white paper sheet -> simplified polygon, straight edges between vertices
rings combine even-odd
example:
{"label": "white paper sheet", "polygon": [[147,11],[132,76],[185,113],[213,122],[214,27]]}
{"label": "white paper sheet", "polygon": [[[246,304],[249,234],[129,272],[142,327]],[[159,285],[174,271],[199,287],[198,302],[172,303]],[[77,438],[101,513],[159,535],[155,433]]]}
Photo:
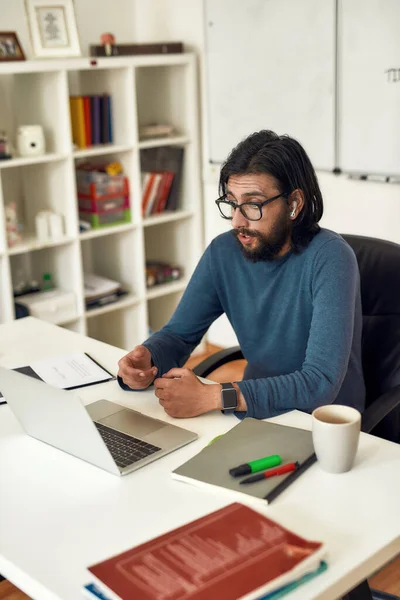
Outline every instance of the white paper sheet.
{"label": "white paper sheet", "polygon": [[17,369],[28,374],[30,369],[34,371],[33,376],[36,373],[38,377],[48,384],[62,389],[66,389],[88,385],[113,379],[113,376],[91,359],[91,357],[84,353],[76,353],[76,354],[52,356],[38,361],[31,362],[29,367]]}

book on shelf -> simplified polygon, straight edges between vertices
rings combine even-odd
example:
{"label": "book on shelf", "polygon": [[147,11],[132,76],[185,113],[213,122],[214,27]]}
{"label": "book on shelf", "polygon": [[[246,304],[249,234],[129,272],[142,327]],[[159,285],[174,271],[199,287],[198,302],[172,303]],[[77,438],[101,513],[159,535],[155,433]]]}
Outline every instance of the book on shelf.
{"label": "book on shelf", "polygon": [[[311,432],[297,428],[280,425],[251,418],[245,418],[239,424],[204,448],[201,452],[172,472],[172,477],[183,482],[229,494],[231,498],[252,504],[264,505],[270,502],[282,492],[315,462],[315,458]],[[240,483],[250,474],[245,474],[240,477],[235,477],[230,474],[230,469],[271,455],[280,455],[283,464],[294,462],[298,462],[300,467],[295,470],[281,475],[271,477],[246,485]]]}
{"label": "book on shelf", "polygon": [[83,101],[84,119],[85,134],[86,146],[90,146],[93,144],[92,133],[91,105],[91,101],[89,96],[83,96],[82,99]]}
{"label": "book on shelf", "polygon": [[151,215],[159,214],[165,210],[167,203],[169,194],[173,183],[174,173],[170,171],[162,171],[158,172],[142,172],[142,213],[145,218]]}
{"label": "book on shelf", "polygon": [[166,193],[167,197],[163,199],[164,210],[172,211],[177,209],[179,205],[179,201],[181,178],[184,153],[184,148],[179,146],[169,145],[152,148],[146,148],[141,150],[141,172],[148,173],[171,172],[173,176],[169,176],[171,180],[169,185],[169,189]]}
{"label": "book on shelf", "polygon": [[147,123],[149,124],[139,126],[139,137],[141,140],[157,138],[164,137],[170,137],[176,133],[176,128],[172,124],[168,123]]}
{"label": "book on shelf", "polygon": [[92,140],[93,145],[99,145],[101,142],[101,124],[100,101],[100,96],[91,96],[90,98],[91,116],[91,120]]}
{"label": "book on shelf", "polygon": [[100,95],[70,96],[69,100],[70,106],[70,113],[73,141],[79,148],[83,149],[97,144],[113,142],[112,121],[112,103],[110,94],[103,94]]}
{"label": "book on shelf", "polygon": [[320,566],[326,555],[326,547],[322,542],[306,540],[250,507],[237,503],[233,503],[117,555],[87,567],[95,587],[104,597],[116,600],[130,600],[135,597],[144,600],[156,600],[167,597],[176,600],[208,600],[213,597],[219,600],[259,599],[275,592],[282,592],[285,586],[296,587],[324,569]]}
{"label": "book on shelf", "polygon": [[70,113],[72,132],[72,137],[73,141],[78,147],[82,149],[86,147],[85,117],[84,112],[83,97],[79,96],[71,96],[69,100],[70,106]]}
{"label": "book on shelf", "polygon": [[182,278],[183,274],[183,269],[177,265],[159,261],[146,261],[146,285],[148,289],[156,285],[178,280]]}
{"label": "book on shelf", "polygon": [[84,272],[84,297],[86,306],[99,306],[106,303],[109,303],[113,298],[118,299],[118,296],[121,290],[121,283],[93,273]]}
{"label": "book on shelf", "polygon": [[[181,53],[183,52],[183,42],[172,42],[137,43],[117,44],[111,45],[111,56],[125,56],[149,54],[158,54]],[[107,55],[105,45],[90,45],[90,55],[94,57],[106,57]]]}

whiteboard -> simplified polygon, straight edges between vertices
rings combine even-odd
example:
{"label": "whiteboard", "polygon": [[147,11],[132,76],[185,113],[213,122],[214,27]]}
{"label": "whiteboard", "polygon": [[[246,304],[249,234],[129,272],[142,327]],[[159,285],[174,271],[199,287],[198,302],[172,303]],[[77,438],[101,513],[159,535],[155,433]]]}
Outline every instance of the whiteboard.
{"label": "whiteboard", "polygon": [[400,36],[399,32],[400,16],[400,0],[339,0],[338,55],[338,152],[339,166],[344,170],[350,172],[395,175],[400,174]]}
{"label": "whiteboard", "polygon": [[336,0],[205,0],[205,25],[209,159],[213,162],[222,163],[232,148],[242,139],[253,132],[262,129],[271,129],[279,134],[288,134],[297,139],[304,146],[316,168],[332,170],[335,166],[335,110]]}

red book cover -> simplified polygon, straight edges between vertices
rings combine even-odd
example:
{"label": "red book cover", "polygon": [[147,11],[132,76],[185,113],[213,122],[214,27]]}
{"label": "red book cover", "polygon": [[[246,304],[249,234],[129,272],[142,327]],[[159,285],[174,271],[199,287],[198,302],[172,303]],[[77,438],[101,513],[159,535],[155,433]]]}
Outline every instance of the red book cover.
{"label": "red book cover", "polygon": [[160,213],[165,209],[167,201],[174,177],[174,173],[170,171],[165,171],[163,177],[162,187],[157,200],[157,204],[155,212]]}
{"label": "red book cover", "polygon": [[145,215],[143,215],[147,217],[154,214],[154,208],[160,193],[161,188],[163,179],[163,172],[154,172],[154,179],[153,186],[150,193],[150,197],[147,204]]}
{"label": "red book cover", "polygon": [[89,567],[91,573],[106,593],[111,593],[111,598],[150,600],[237,600],[243,597],[256,598],[314,570],[320,562],[323,547],[320,542],[309,541],[300,537],[245,505],[234,503],[109,559]]}
{"label": "red book cover", "polygon": [[85,129],[86,139],[86,145],[88,146],[92,145],[92,131],[91,108],[91,101],[89,96],[83,96],[84,116]]}
{"label": "red book cover", "polygon": [[155,173],[151,172],[145,174],[143,179],[142,198],[142,212],[143,218],[146,214],[147,207],[149,200],[150,196],[154,182],[155,177]]}

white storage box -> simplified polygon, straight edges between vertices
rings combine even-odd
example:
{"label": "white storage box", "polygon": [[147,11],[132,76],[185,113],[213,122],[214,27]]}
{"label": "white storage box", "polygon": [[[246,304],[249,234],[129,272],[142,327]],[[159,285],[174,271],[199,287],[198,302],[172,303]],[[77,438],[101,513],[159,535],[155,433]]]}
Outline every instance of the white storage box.
{"label": "white storage box", "polygon": [[74,293],[56,289],[23,295],[15,298],[15,301],[27,307],[30,315],[55,324],[61,323],[76,318],[77,314],[76,305],[76,298]]}

